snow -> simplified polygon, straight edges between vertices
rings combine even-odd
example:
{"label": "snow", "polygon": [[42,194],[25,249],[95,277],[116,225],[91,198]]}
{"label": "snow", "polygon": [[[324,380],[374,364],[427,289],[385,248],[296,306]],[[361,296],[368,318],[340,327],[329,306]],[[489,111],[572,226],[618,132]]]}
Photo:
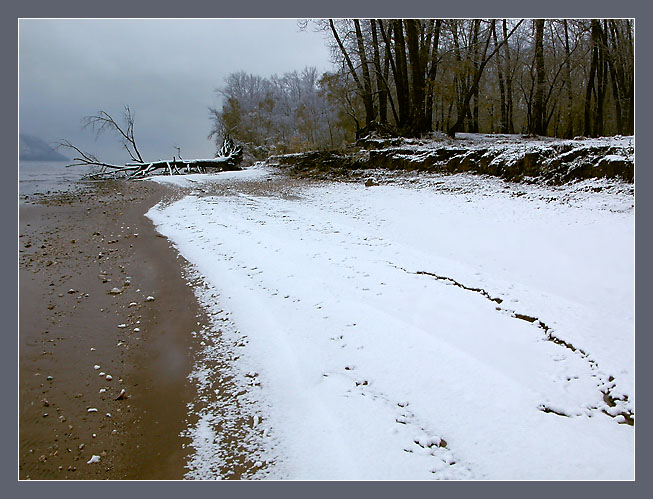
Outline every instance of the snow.
{"label": "snow", "polygon": [[188,187],[200,184],[204,184],[227,183],[235,181],[247,181],[260,180],[266,177],[269,173],[268,169],[255,167],[257,168],[247,168],[241,171],[226,171],[215,174],[194,174],[166,176],[156,176],[148,178],[147,181],[153,181],[158,183],[175,185],[181,187]]}
{"label": "snow", "polygon": [[[291,196],[273,171],[262,167],[213,175],[155,178],[188,190],[182,200],[153,207],[147,214],[189,263],[187,274],[211,321],[195,335],[204,342],[192,377],[201,393],[193,408],[199,422],[188,430],[195,452],[189,463],[188,478],[217,478],[230,466],[223,449],[229,436],[220,432],[238,418],[215,397],[226,378],[239,385],[238,405],[253,422],[242,431],[241,441],[252,461],[250,477],[304,479],[632,479],[634,475],[634,427],[624,424],[623,414],[634,412],[634,208],[632,186],[603,180],[589,180],[561,187],[507,183],[495,178],[465,175],[398,175],[376,170],[368,174],[384,184],[368,188],[360,183],[295,183]],[[228,376],[215,366],[215,359],[223,359]],[[609,392],[617,405],[610,408],[602,392]]]}
{"label": "snow", "polygon": [[[444,147],[453,147],[469,149],[493,147],[499,147],[509,149],[527,148],[532,150],[542,148],[565,145],[582,148],[590,148],[607,146],[626,151],[632,151],[634,147],[634,136],[618,136],[589,138],[583,137],[576,139],[562,139],[554,137],[537,136],[532,137],[515,134],[492,134],[470,133],[457,133],[454,140],[442,134],[436,134],[432,137],[420,139],[401,138],[400,143],[402,149],[407,148],[417,150],[425,150]],[[384,140],[370,140],[371,143],[383,144]]]}

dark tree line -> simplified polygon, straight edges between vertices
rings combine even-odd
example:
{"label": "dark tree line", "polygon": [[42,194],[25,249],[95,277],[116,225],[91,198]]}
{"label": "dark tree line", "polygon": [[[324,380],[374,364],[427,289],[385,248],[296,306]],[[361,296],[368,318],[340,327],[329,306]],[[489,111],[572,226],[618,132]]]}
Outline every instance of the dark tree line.
{"label": "dark tree line", "polygon": [[[345,141],[374,130],[414,137],[441,131],[453,136],[458,132],[503,133],[526,133],[570,138],[576,135],[593,136],[634,133],[634,21],[628,19],[328,19],[302,23],[301,28],[323,30],[331,47],[334,70],[320,76],[310,69],[269,79],[238,73],[230,76],[221,92],[225,99],[221,109],[212,109],[215,135],[223,128],[243,142],[288,150],[339,146]],[[302,94],[293,89],[293,81],[303,89]]]}
{"label": "dark tree line", "polygon": [[[414,136],[437,130],[453,135],[457,132],[521,132],[569,137],[576,133],[594,136],[608,134],[632,134],[634,126],[634,30],[633,21],[625,19],[582,20],[550,19],[519,20],[501,19],[434,19],[356,20],[316,21],[317,28],[327,31],[333,40],[334,56],[341,78],[353,80],[363,106],[365,126],[390,125],[401,135]],[[391,115],[385,112],[388,102],[392,111]]]}

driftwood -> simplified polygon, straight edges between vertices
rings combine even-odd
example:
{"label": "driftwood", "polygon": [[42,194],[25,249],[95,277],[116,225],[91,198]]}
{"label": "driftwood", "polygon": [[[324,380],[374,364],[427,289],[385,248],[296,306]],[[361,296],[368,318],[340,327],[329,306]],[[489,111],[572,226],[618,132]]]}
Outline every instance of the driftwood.
{"label": "driftwood", "polygon": [[98,135],[107,130],[113,131],[121,138],[122,142],[132,161],[122,165],[103,162],[94,155],[83,151],[68,141],[61,141],[58,146],[74,151],[75,156],[69,166],[94,166],[99,169],[85,176],[90,179],[113,178],[139,179],[156,175],[180,175],[192,173],[203,173],[233,170],[239,170],[239,164],[242,159],[242,147],[236,145],[225,131],[223,143],[215,158],[211,159],[198,159],[186,160],[175,156],[170,160],[144,161],[138,149],[134,135],[134,115],[129,107],[125,105],[124,116],[125,125],[118,124],[108,113],[101,111],[96,115],[84,119],[85,127],[90,127],[95,130]]}

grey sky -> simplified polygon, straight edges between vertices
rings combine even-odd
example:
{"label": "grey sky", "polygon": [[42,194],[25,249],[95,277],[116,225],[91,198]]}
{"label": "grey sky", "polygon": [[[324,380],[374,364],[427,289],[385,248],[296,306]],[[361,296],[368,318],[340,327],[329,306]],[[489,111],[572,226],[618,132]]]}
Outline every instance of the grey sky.
{"label": "grey sky", "polygon": [[102,109],[119,116],[123,105],[128,104],[136,114],[135,130],[137,141],[145,158],[172,157],[175,145],[180,145],[184,157],[211,157],[214,152],[214,145],[206,138],[210,130],[208,106],[220,104],[215,91],[229,73],[241,70],[267,77],[314,65],[321,72],[330,68],[329,53],[322,34],[307,30],[300,33],[295,20],[168,20],[46,20],[24,19],[19,22],[19,59],[20,131],[36,135],[49,142],[64,138],[109,160],[126,160],[117,140],[111,135],[102,136],[96,141],[91,131],[81,129],[81,119]]}

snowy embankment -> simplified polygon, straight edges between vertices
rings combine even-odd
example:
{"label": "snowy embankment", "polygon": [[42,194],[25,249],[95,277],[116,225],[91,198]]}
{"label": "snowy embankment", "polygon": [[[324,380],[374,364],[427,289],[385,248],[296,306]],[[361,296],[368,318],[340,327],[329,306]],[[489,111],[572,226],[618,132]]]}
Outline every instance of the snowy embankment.
{"label": "snowy embankment", "polygon": [[[273,187],[283,180],[265,170],[252,169],[223,176],[159,179],[201,189],[168,206],[155,206],[147,215],[191,264],[202,285],[195,290],[215,322],[204,333],[204,358],[223,356],[231,360],[231,382],[249,385],[236,398],[241,411],[250,414],[252,422],[240,437],[256,463],[250,477],[305,479],[632,479],[634,474],[634,427],[628,424],[634,411],[634,222],[632,187],[595,180],[557,188],[507,183],[495,178],[464,175],[396,178],[372,188],[350,183],[297,183],[294,189]],[[189,464],[189,477],[211,478],[228,468],[222,444],[230,413],[205,400],[195,427],[189,430],[196,452]],[[220,378],[202,364],[194,375],[200,384],[218,393]]]}
{"label": "snowy embankment", "polygon": [[497,176],[509,180],[540,179],[556,186],[573,180],[592,178],[617,178],[632,183],[634,179],[634,137],[628,136],[589,138],[580,137],[570,140],[547,137],[525,137],[512,134],[496,134],[460,133],[453,139],[442,136],[418,139],[365,137],[357,142],[357,146],[347,151],[321,151],[273,156],[268,161],[272,164],[288,168],[294,173],[318,175],[330,174],[349,175],[360,169],[379,168],[398,170],[455,173],[466,172]]}

